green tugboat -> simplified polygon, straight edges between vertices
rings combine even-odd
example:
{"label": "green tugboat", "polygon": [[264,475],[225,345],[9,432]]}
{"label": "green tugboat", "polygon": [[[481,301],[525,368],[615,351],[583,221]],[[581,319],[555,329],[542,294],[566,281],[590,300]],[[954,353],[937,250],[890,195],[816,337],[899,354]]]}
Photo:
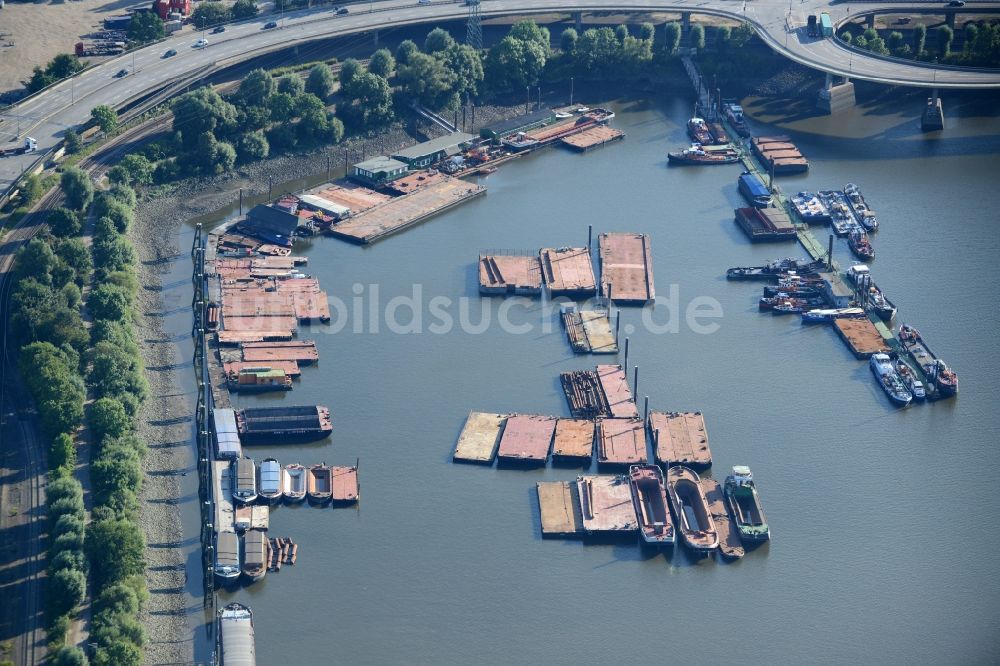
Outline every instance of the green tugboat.
{"label": "green tugboat", "polygon": [[750,543],[767,541],[770,537],[769,528],[755,486],[750,468],[746,466],[733,466],[731,475],[726,478],[724,488],[726,503],[739,531],[741,538],[744,542]]}

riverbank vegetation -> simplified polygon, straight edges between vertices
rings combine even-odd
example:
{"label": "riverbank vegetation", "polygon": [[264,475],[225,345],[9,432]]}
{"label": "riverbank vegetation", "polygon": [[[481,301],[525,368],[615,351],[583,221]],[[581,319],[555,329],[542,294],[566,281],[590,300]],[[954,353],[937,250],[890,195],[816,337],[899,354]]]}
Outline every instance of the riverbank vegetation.
{"label": "riverbank vegetation", "polygon": [[1000,24],[993,22],[969,22],[957,32],[947,25],[941,25],[929,30],[925,24],[918,24],[908,30],[908,35],[901,30],[879,31],[854,24],[847,25],[838,37],[849,45],[878,54],[920,61],[960,66],[1000,68]]}

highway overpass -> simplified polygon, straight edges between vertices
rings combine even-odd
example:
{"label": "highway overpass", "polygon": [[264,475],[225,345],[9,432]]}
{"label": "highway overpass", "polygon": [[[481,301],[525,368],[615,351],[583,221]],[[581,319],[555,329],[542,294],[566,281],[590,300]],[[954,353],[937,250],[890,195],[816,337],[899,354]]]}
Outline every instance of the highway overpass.
{"label": "highway overpass", "polygon": [[[88,121],[91,107],[103,104],[119,107],[151,91],[190,79],[195,74],[305,42],[401,26],[465,19],[467,7],[449,0],[434,0],[428,5],[418,5],[415,0],[381,0],[351,5],[350,15],[339,15],[329,6],[282,15],[277,29],[263,30],[264,23],[275,19],[274,14],[231,26],[219,36],[184,31],[156,44],[106,62],[24,100],[0,114],[0,144],[29,135],[37,139],[40,152],[56,147],[66,129]],[[853,52],[833,39],[808,38],[804,30],[808,14],[829,11],[835,24],[874,13],[926,12],[937,7],[944,14],[946,4],[915,0],[854,3],[819,0],[547,0],[483,0],[481,16],[562,12],[689,12],[749,21],[772,49],[810,68],[845,77],[898,85],[932,88],[1000,88],[1000,72],[951,68],[885,59]],[[30,154],[0,159],[0,196],[37,157]],[[1000,2],[972,0],[961,11],[1000,11]],[[210,44],[202,49],[192,48],[195,41],[204,35]],[[162,58],[164,51],[175,48],[177,56]],[[130,75],[116,79],[115,74],[126,67]]]}

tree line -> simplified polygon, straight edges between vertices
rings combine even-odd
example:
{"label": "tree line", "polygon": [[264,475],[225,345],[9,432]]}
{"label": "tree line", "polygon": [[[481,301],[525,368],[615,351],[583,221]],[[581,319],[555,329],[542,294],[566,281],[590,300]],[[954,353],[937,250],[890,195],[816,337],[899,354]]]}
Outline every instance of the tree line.
{"label": "tree line", "polygon": [[[868,28],[862,31],[858,26],[850,26],[839,34],[839,38],[846,43],[878,54],[929,62],[938,62],[946,64],[979,67],[1000,67],[1000,24],[993,22],[967,22],[958,34],[948,25],[941,25],[929,31],[925,24],[916,24],[908,36],[898,30],[886,32]],[[955,48],[955,38],[960,35],[961,41],[960,48]]]}

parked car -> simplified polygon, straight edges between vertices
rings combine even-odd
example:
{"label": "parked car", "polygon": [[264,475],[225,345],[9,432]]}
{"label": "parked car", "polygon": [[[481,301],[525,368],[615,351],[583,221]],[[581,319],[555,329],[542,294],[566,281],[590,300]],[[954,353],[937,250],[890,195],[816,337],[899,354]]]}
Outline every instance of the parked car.
{"label": "parked car", "polygon": [[192,43],[192,48],[205,48],[209,43],[207,39],[202,38],[198,40],[193,44]]}
{"label": "parked car", "polygon": [[276,28],[278,24],[274,21],[270,21],[264,25],[262,29],[271,29]]}
{"label": "parked car", "polygon": [[338,9],[337,10],[337,15],[344,15],[349,14],[349,9],[346,7],[342,7]]}
{"label": "parked car", "polygon": [[948,4],[948,6],[953,7],[964,7],[965,5],[966,4],[964,0],[951,0]]}
{"label": "parked car", "polygon": [[211,32],[211,34],[218,34],[222,33],[226,31],[226,27],[222,25],[215,27]]}
{"label": "parked car", "polygon": [[120,78],[124,77],[128,75],[128,69],[122,68],[124,69],[120,69],[115,75],[114,74],[115,78]]}
{"label": "parked car", "polygon": [[429,5],[431,4],[431,0],[418,0],[418,5]]}
{"label": "parked car", "polygon": [[175,56],[177,53],[177,51],[173,49],[170,49],[165,52],[164,53],[162,57],[165,58],[169,58]]}

